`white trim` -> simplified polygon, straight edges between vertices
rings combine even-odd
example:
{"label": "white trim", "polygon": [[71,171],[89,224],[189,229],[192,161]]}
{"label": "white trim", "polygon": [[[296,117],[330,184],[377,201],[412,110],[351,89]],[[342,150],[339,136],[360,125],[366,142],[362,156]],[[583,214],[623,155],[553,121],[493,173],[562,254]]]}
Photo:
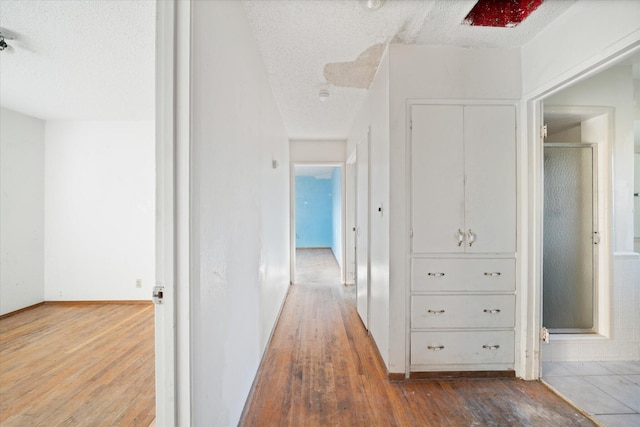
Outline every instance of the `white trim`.
{"label": "white trim", "polygon": [[157,284],[164,286],[164,304],[156,306],[156,426],[189,425],[191,420],[190,391],[189,274],[190,253],[189,248],[190,237],[189,134],[190,111],[189,106],[190,38],[190,2],[174,1],[157,1],[156,52],[156,198],[156,276]]}
{"label": "white trim", "polygon": [[[542,289],[542,231],[543,205],[538,201],[543,200],[542,174],[539,172],[543,166],[541,128],[543,124],[542,111],[542,101],[549,96],[602,71],[620,61],[640,52],[640,40],[635,36],[631,36],[614,45],[609,49],[598,54],[587,63],[579,65],[524,95],[522,102],[526,106],[527,124],[523,136],[528,136],[530,155],[526,165],[528,182],[527,209],[526,214],[529,227],[528,240],[528,248],[531,254],[528,258],[528,270],[523,272],[520,281],[529,284],[526,305],[526,346],[522,354],[523,370],[517,375],[530,380],[539,379],[541,375],[542,356],[540,350],[539,332],[542,325],[541,297]],[[611,275],[613,266],[611,264],[609,268]]]}

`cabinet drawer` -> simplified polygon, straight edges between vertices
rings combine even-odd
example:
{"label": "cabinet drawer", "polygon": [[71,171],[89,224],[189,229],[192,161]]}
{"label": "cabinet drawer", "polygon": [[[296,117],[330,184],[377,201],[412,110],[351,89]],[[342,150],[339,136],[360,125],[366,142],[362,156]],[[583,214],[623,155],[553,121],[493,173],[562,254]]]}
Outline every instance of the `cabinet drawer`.
{"label": "cabinet drawer", "polygon": [[412,297],[411,328],[508,328],[514,326],[515,295],[422,295]]}
{"label": "cabinet drawer", "polygon": [[514,331],[462,331],[458,332],[411,332],[411,364],[415,365],[438,364],[502,364],[514,362]]}
{"label": "cabinet drawer", "polygon": [[412,263],[412,291],[510,291],[515,289],[515,259],[451,259],[413,258]]}

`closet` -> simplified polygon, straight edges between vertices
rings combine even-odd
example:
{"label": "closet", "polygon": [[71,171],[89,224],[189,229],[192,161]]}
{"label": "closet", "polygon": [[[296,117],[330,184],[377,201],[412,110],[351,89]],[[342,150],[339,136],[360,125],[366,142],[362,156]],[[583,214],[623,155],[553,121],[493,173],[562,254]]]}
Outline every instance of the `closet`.
{"label": "closet", "polygon": [[414,372],[429,371],[513,371],[515,348],[515,281],[516,212],[516,105],[506,104],[415,104],[411,106],[410,134],[411,206],[410,370]]}

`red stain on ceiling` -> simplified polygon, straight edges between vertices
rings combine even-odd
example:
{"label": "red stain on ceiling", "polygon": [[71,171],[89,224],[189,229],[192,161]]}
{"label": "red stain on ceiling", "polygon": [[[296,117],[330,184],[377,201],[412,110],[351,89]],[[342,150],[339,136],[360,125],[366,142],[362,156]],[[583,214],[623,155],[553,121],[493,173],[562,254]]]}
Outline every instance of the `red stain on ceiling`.
{"label": "red stain on ceiling", "polygon": [[515,27],[531,14],[537,8],[543,3],[543,0],[479,0],[473,8],[465,18],[463,24],[475,26],[504,27]]}

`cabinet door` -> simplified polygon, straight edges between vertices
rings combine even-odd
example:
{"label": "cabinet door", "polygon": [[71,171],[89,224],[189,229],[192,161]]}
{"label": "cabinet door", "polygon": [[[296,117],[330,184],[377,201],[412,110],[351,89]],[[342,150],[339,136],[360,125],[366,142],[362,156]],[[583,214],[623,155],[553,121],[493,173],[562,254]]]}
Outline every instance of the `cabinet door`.
{"label": "cabinet door", "polygon": [[467,234],[466,252],[479,253],[515,253],[516,229],[516,144],[515,107],[502,105],[485,106],[466,106],[464,110],[465,194],[465,231],[472,234],[472,240]]}
{"label": "cabinet door", "polygon": [[441,253],[464,252],[464,245],[458,246],[458,230],[464,226],[463,139],[462,119],[463,115],[463,106],[417,105],[412,107],[411,158],[411,192],[412,206],[411,217],[413,234],[412,249],[414,253]]}

